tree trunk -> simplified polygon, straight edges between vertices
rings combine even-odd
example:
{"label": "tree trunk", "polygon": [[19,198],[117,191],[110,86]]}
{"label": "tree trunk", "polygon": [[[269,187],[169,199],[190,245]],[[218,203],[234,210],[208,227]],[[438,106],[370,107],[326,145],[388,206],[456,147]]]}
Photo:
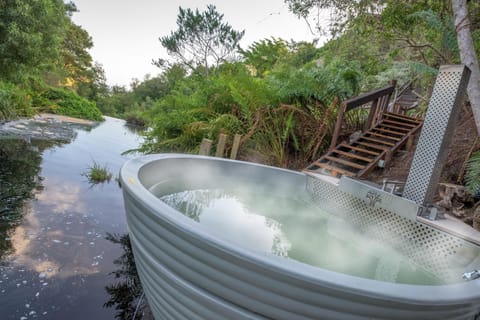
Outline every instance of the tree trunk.
{"label": "tree trunk", "polygon": [[452,6],[455,22],[455,28],[457,35],[457,40],[460,53],[461,62],[467,66],[472,71],[467,90],[473,113],[478,134],[480,135],[480,73],[478,59],[474,47],[470,27],[470,22],[468,16],[467,5],[466,0],[452,0]]}

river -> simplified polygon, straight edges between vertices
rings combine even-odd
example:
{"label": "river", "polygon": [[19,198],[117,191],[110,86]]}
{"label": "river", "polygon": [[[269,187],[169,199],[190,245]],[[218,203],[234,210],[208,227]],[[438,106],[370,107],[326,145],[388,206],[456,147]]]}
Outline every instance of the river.
{"label": "river", "polygon": [[[112,298],[106,291],[106,286],[114,286],[117,280],[111,273],[120,267],[113,262],[123,254],[122,247],[106,238],[108,233],[122,235],[128,233],[121,190],[115,178],[121,166],[131,155],[121,155],[124,151],[137,147],[142,141],[135,131],[126,127],[123,120],[106,117],[106,121],[93,128],[75,128],[76,134],[72,140],[61,143],[33,140],[29,143],[20,140],[0,139],[0,319],[114,319],[117,312],[114,308],[105,308],[104,304]],[[107,166],[113,177],[110,182],[92,185],[83,174],[95,162]]]}

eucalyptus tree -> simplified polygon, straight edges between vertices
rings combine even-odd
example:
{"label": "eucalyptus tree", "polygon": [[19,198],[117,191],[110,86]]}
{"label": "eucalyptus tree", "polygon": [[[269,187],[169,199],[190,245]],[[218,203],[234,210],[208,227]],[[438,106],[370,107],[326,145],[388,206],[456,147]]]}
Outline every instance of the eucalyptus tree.
{"label": "eucalyptus tree", "polygon": [[467,0],[452,0],[452,7],[455,19],[455,29],[457,33],[457,39],[462,63],[468,66],[472,72],[467,90],[475,120],[478,134],[480,135],[480,71],[479,64],[474,45],[470,28],[470,23],[468,15],[467,4]]}
{"label": "eucalyptus tree", "polygon": [[[175,60],[192,70],[202,67],[207,75],[210,66],[217,66],[223,62],[230,60],[238,48],[239,43],[244,34],[244,31],[235,31],[232,26],[223,21],[224,15],[218,12],[214,5],[208,5],[206,10],[201,12],[197,9],[194,11],[188,8],[186,9],[179,7],[179,12],[177,18],[177,30],[171,32],[170,35],[161,37],[159,39],[162,45]],[[157,66],[161,67],[167,62],[161,58],[152,62]]]}
{"label": "eucalyptus tree", "polygon": [[[357,1],[347,0],[283,0],[288,6],[290,11],[297,15],[297,16],[306,20],[312,32],[329,33],[334,36],[340,35],[351,21],[360,17],[370,17],[381,12],[386,0],[361,0]],[[311,18],[314,24],[312,27]]]}

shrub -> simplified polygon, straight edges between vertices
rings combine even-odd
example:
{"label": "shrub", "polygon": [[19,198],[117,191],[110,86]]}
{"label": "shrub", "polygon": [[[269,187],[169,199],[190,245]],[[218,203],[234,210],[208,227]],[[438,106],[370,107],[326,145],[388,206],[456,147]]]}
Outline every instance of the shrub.
{"label": "shrub", "polygon": [[12,119],[21,116],[29,116],[33,115],[32,102],[31,98],[26,91],[25,91],[11,83],[5,82],[0,81],[0,119]]}
{"label": "shrub", "polygon": [[[41,94],[38,100],[42,103],[45,111],[57,114],[86,119],[97,121],[103,121],[102,114],[94,102],[89,101],[84,98],[79,96],[72,91],[66,89],[56,88],[50,88]],[[48,102],[48,106],[44,104]]]}

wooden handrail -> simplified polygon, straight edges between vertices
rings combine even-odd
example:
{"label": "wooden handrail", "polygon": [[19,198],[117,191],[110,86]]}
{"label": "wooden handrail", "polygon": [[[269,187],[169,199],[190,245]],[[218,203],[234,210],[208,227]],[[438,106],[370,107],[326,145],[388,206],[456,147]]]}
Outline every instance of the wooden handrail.
{"label": "wooden handrail", "polygon": [[393,83],[383,88],[371,91],[356,97],[347,100],[342,103],[339,110],[330,147],[331,150],[336,147],[344,116],[344,113],[365,105],[366,103],[371,103],[370,110],[365,129],[366,130],[370,129],[379,119],[387,107],[391,96],[395,88],[395,84]]}
{"label": "wooden handrail", "polygon": [[363,105],[367,103],[375,100],[381,97],[388,96],[389,96],[393,93],[395,86],[393,85],[388,85],[386,87],[372,91],[366,93],[353,98],[348,99],[344,103],[346,106],[345,110],[346,112],[354,109]]}

